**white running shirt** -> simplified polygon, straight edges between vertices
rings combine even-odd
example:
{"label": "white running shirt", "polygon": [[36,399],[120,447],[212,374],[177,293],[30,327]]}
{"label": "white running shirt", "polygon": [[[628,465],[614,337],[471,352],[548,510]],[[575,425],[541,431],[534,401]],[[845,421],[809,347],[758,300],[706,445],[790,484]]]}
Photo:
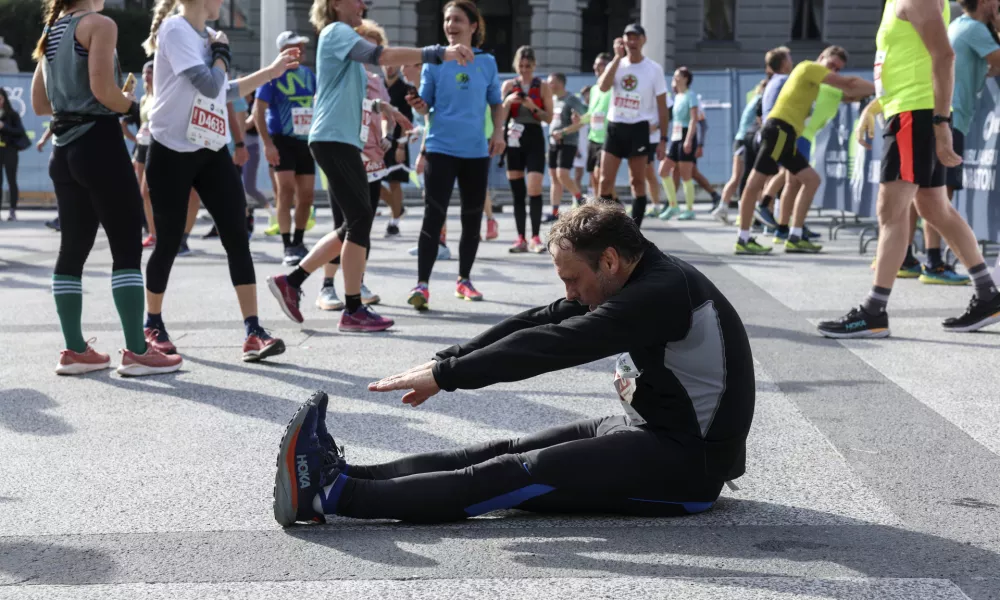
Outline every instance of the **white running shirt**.
{"label": "white running shirt", "polygon": [[[149,125],[152,136],[155,141],[177,152],[194,152],[205,147],[188,141],[187,130],[197,90],[182,72],[198,65],[211,65],[210,35],[215,31],[206,27],[207,35],[203,36],[181,15],[175,15],[164,20],[157,34],[157,49],[154,60],[154,101],[149,114]],[[215,101],[227,116],[226,95],[228,84],[228,75]],[[226,134],[227,142],[231,139],[227,118]]]}
{"label": "white running shirt", "polygon": [[627,57],[620,61],[615,77],[612,93],[611,107],[608,116],[610,122],[632,124],[644,121],[656,123],[660,120],[657,105],[657,97],[667,93],[666,79],[662,66],[645,56],[641,62],[633,65]]}

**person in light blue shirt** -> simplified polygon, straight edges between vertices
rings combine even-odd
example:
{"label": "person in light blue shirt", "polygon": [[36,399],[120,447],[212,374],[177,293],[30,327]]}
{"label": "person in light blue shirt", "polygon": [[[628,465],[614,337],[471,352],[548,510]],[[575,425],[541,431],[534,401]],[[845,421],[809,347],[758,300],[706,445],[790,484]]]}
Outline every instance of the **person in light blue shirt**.
{"label": "person in light blue shirt", "polygon": [[269,278],[269,287],[287,316],[300,324],[303,320],[299,307],[302,283],[313,272],[340,255],[344,277],[345,307],[339,326],[340,331],[373,332],[388,329],[394,322],[377,314],[361,301],[361,288],[374,213],[370,195],[367,171],[361,152],[369,136],[369,127],[381,127],[380,100],[367,100],[368,79],[364,65],[396,66],[451,61],[466,65],[474,60],[471,47],[455,45],[446,48],[438,45],[419,48],[387,47],[375,44],[361,36],[355,29],[362,25],[366,8],[364,0],[328,0],[320,11],[314,10],[311,19],[319,33],[316,68],[317,83],[312,122],[308,140],[310,151],[326,177],[332,200],[345,216],[342,225],[326,236],[304,257],[290,274]]}
{"label": "person in light blue shirt", "polygon": [[[470,277],[480,239],[480,231],[487,190],[491,156],[501,154],[505,147],[501,109],[502,101],[497,65],[493,56],[477,50],[472,61],[465,65],[454,63],[424,65],[418,97],[412,95],[407,99],[418,113],[434,112],[422,151],[425,165],[425,209],[418,249],[418,284],[411,291],[407,302],[419,310],[426,310],[430,297],[428,284],[438,253],[438,243],[456,180],[460,194],[462,231],[459,246],[459,264],[456,296],[469,301],[482,301],[482,295],[473,287]],[[485,22],[472,0],[453,0],[444,6],[444,30],[450,44],[480,48],[485,38]],[[492,109],[493,133],[488,141],[483,125],[488,106]]]}
{"label": "person in light blue shirt", "polygon": [[[965,137],[969,131],[979,103],[979,99],[985,87],[987,76],[1000,75],[1000,46],[994,25],[997,21],[997,3],[993,0],[961,0],[960,4],[965,12],[953,21],[948,28],[948,37],[955,54],[954,81],[952,104],[952,144],[954,152],[960,156],[964,155]],[[927,261],[921,268],[920,282],[932,284],[966,284],[970,280],[967,275],[956,273],[952,267],[943,261],[941,250],[941,236],[925,219],[924,232]],[[964,164],[946,169],[946,186],[949,199],[953,198],[955,191],[963,189]]]}

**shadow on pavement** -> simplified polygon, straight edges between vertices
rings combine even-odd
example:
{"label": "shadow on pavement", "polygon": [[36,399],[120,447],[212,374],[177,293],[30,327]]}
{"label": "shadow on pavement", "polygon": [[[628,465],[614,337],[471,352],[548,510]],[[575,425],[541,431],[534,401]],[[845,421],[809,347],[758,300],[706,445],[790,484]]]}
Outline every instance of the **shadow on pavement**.
{"label": "shadow on pavement", "polygon": [[30,389],[16,388],[0,390],[0,426],[13,432],[46,436],[65,435],[74,431],[73,427],[60,417],[44,412],[60,406],[46,394]]}

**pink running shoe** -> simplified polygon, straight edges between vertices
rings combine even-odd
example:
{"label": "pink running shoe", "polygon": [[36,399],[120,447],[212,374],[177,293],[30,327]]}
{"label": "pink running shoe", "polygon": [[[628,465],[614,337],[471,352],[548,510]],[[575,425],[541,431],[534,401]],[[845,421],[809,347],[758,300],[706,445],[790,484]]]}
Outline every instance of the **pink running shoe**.
{"label": "pink running shoe", "polygon": [[288,283],[288,278],[284,275],[268,278],[268,286],[271,292],[278,301],[283,312],[292,320],[297,323],[303,323],[304,319],[300,309],[301,290],[294,287]]}
{"label": "pink running shoe", "polygon": [[363,305],[351,314],[345,310],[342,314],[338,329],[343,332],[378,332],[386,330],[394,325],[394,321],[388,318],[382,317],[373,311],[370,306]]}
{"label": "pink running shoe", "polygon": [[417,310],[422,311],[428,310],[428,306],[430,294],[428,286],[425,284],[419,284],[411,290],[407,302]]}
{"label": "pink running shoe", "polygon": [[252,334],[246,338],[243,347],[243,362],[256,362],[269,357],[279,355],[285,352],[286,348],[283,341],[279,338],[273,338],[266,332],[262,330],[257,333]]}
{"label": "pink running shoe", "polygon": [[124,377],[133,377],[177,372],[184,362],[180,355],[167,355],[158,351],[153,347],[148,345],[145,353],[140,355],[126,349],[121,350],[121,364],[117,370],[118,374]]}
{"label": "pink running shoe", "polygon": [[57,375],[77,375],[105,369],[110,366],[110,356],[106,354],[98,352],[89,345],[96,340],[92,339],[88,341],[86,350],[82,353],[78,353],[68,349],[61,351],[60,355],[60,359],[55,370]]}
{"label": "pink running shoe", "polygon": [[498,227],[498,222],[494,219],[487,219],[487,227],[486,240],[492,240],[498,238],[499,234]]}
{"label": "pink running shoe", "polygon": [[524,253],[528,252],[528,244],[523,236],[519,236],[517,240],[513,243],[509,249],[509,253]]}
{"label": "pink running shoe", "polygon": [[529,251],[533,253],[540,254],[547,252],[547,248],[541,240],[539,236],[533,236],[528,246]]}
{"label": "pink running shoe", "polygon": [[156,243],[156,237],[152,235],[148,235],[142,242],[142,248],[151,248],[155,247]]}
{"label": "pink running shoe", "polygon": [[457,298],[463,299],[467,301],[481,301],[483,298],[482,294],[475,289],[469,279],[463,279],[458,282],[457,285],[455,294]]}
{"label": "pink running shoe", "polygon": [[168,355],[172,355],[177,353],[176,347],[170,340],[166,332],[157,329],[145,328],[144,333],[148,347],[154,348],[157,352]]}

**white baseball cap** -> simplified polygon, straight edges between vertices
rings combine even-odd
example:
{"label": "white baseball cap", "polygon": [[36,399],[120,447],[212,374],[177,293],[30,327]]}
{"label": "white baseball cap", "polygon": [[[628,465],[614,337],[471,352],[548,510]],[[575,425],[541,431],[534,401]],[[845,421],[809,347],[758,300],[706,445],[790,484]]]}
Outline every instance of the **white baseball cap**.
{"label": "white baseball cap", "polygon": [[280,51],[289,46],[309,43],[310,39],[304,36],[299,36],[292,31],[285,31],[278,36],[276,41],[278,50]]}

